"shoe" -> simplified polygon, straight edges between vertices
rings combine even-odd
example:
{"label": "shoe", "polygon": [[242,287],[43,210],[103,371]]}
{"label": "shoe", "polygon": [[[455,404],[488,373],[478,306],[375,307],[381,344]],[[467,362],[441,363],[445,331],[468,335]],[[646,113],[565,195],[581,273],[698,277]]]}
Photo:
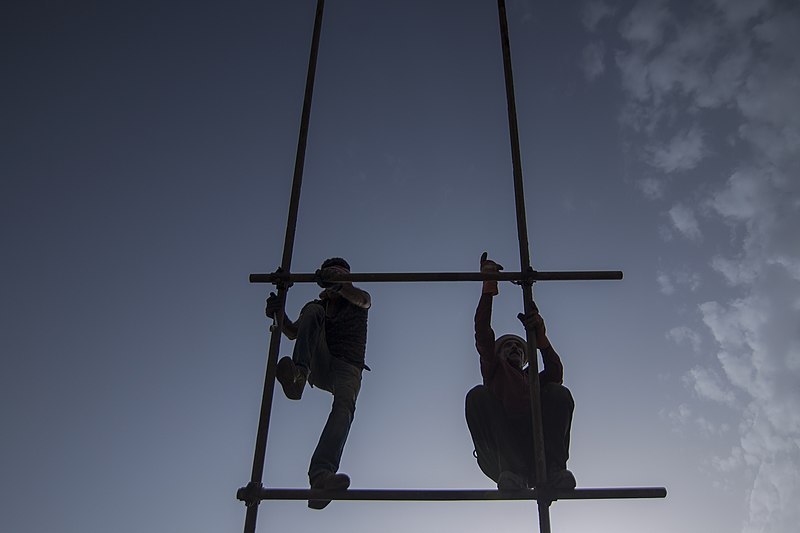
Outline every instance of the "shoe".
{"label": "shoe", "polygon": [[296,366],[290,357],[285,356],[278,362],[276,372],[276,378],[280,383],[287,398],[293,400],[300,400],[306,383],[307,377],[306,373],[302,367]]}
{"label": "shoe", "polygon": [[[350,485],[350,479],[348,475],[343,473],[334,473],[326,472],[317,476],[311,483],[311,490],[326,490],[335,491],[346,490]],[[308,502],[308,507],[317,510],[322,510],[332,501],[329,499],[310,499]]]}
{"label": "shoe", "polygon": [[572,472],[567,469],[561,469],[550,472],[548,478],[548,485],[556,489],[574,489],[576,486],[576,480]]}
{"label": "shoe", "polygon": [[513,472],[509,471],[502,471],[498,477],[497,486],[499,490],[521,490],[528,489],[528,485],[524,478]]}

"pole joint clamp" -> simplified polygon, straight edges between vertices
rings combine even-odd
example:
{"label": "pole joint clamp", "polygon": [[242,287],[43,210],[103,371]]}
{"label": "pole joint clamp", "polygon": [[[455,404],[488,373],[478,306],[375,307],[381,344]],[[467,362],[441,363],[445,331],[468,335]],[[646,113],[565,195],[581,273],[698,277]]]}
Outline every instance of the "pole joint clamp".
{"label": "pole joint clamp", "polygon": [[282,290],[287,291],[292,285],[293,287],[293,282],[289,281],[287,276],[285,276],[285,272],[282,267],[278,267],[274,272],[270,274],[272,284],[275,285],[278,290]]}
{"label": "pole joint clamp", "polygon": [[520,286],[532,286],[535,282],[535,276],[537,272],[536,270],[529,266],[524,272],[524,279],[517,281],[513,281],[510,283]]}
{"label": "pole joint clamp", "polygon": [[259,482],[251,481],[245,487],[239,488],[236,495],[237,499],[244,502],[247,507],[259,506],[261,499],[261,490],[263,489],[263,485]]}

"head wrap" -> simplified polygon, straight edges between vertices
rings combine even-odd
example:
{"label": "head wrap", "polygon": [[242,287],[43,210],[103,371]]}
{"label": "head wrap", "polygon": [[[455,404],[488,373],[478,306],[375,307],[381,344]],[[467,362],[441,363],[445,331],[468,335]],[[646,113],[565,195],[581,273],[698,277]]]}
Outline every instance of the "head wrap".
{"label": "head wrap", "polygon": [[527,344],[526,340],[519,336],[514,334],[505,334],[500,337],[496,339],[495,346],[495,353],[498,355],[503,345],[511,341],[516,341],[522,345],[525,356],[525,362],[528,358],[527,348]]}

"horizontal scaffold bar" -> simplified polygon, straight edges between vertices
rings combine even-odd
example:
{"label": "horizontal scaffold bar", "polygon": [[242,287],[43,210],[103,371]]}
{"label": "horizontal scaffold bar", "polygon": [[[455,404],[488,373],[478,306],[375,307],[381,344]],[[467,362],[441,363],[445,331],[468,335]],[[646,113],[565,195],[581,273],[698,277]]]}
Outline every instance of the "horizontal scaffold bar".
{"label": "horizontal scaffold bar", "polygon": [[[504,281],[546,281],[557,280],[568,281],[591,280],[620,280],[624,277],[622,271],[537,271],[533,270],[528,272],[500,272],[492,273],[470,272],[410,273],[361,273],[339,274],[328,281],[367,282],[448,282],[493,280]],[[313,283],[320,280],[316,273],[294,273],[274,272],[272,273],[258,273],[250,274],[249,279],[250,283]]]}
{"label": "horizontal scaffold bar", "polygon": [[[305,500],[310,499],[408,501],[473,501],[496,500],[537,500],[539,495],[536,489],[503,491],[497,490],[465,489],[425,489],[421,490],[409,489],[354,489],[339,491],[330,491],[303,489],[260,488],[260,500]],[[636,487],[632,488],[584,488],[568,490],[554,490],[548,496],[550,500],[621,499],[665,498],[667,493],[665,487]],[[245,489],[240,489],[239,500],[245,500]]]}

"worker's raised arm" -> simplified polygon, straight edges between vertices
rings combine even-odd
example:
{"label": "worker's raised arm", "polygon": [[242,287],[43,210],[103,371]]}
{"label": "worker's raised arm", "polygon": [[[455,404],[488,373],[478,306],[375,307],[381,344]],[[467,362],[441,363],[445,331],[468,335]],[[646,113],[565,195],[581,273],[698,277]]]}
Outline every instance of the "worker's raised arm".
{"label": "worker's raised arm", "polygon": [[[563,365],[560,357],[553,347],[546,333],[546,327],[543,319],[539,313],[538,309],[534,303],[532,311],[526,314],[519,313],[518,318],[527,329],[533,329],[535,333],[537,347],[542,354],[543,364],[543,369],[540,373],[540,383],[550,382],[559,384],[563,383]],[[533,362],[536,358],[531,358]]]}
{"label": "worker's raised arm", "polygon": [[476,348],[482,360],[493,360],[495,357],[495,334],[491,326],[492,302],[492,295],[487,293],[483,293],[480,298],[475,314],[474,323]]}
{"label": "worker's raised arm", "polygon": [[[475,315],[475,336],[476,348],[481,358],[482,367],[485,361],[493,364],[496,356],[495,351],[495,334],[491,327],[492,303],[492,299],[494,295],[499,294],[497,281],[484,281],[482,287],[482,294],[477,307]],[[480,268],[481,272],[498,272],[504,268],[494,261],[489,259],[487,252],[484,252],[480,259]]]}

